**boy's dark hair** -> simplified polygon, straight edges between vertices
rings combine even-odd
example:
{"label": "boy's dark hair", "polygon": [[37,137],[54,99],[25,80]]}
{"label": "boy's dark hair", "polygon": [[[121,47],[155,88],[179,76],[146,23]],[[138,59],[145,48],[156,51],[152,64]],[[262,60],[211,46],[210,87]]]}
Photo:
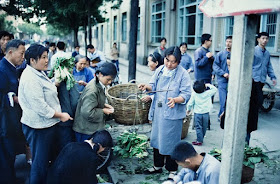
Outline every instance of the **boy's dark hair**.
{"label": "boy's dark hair", "polygon": [[51,42],[49,45],[49,47],[53,47],[54,46],[55,47],[56,46],[54,42]]}
{"label": "boy's dark hair", "polygon": [[184,44],[187,48],[187,43],[186,42],[182,42],[179,47],[183,46]]}
{"label": "boy's dark hair", "polygon": [[171,46],[173,47],[169,47],[165,52],[165,57],[169,56],[170,55],[174,55],[176,59],[176,62],[179,64],[181,60],[181,53],[180,49],[176,46]]}
{"label": "boy's dark hair", "polygon": [[205,33],[206,34],[202,34],[201,39],[201,44],[204,44],[206,42],[204,41],[209,41],[210,37],[211,39],[211,34]]}
{"label": "boy's dark hair", "polygon": [[35,59],[37,61],[42,55],[45,51],[48,52],[48,48],[45,47],[39,44],[33,44],[26,50],[25,55],[26,62],[29,66],[30,64],[30,62],[31,58]]}
{"label": "boy's dark hair", "polygon": [[102,147],[106,147],[109,148],[113,147],[113,141],[111,136],[109,132],[105,130],[99,130],[92,134],[90,138],[89,139],[93,138],[92,139],[92,141],[93,143],[102,145]]}
{"label": "boy's dark hair", "polygon": [[160,40],[161,43],[164,39],[165,42],[167,42],[167,39],[164,37],[163,36]]}
{"label": "boy's dark hair", "polygon": [[79,45],[75,45],[74,48],[80,47],[79,48],[81,47]]}
{"label": "boy's dark hair", "polygon": [[12,49],[18,49],[20,45],[21,45],[25,46],[25,42],[21,40],[15,39],[16,40],[12,40],[7,43],[6,48],[6,52],[7,52]]}
{"label": "boy's dark hair", "polygon": [[6,31],[0,31],[0,40],[2,37],[6,37],[6,36],[10,37],[10,33],[9,33]]}
{"label": "boy's dark hair", "polygon": [[152,61],[155,63],[158,62],[157,69],[160,65],[164,64],[163,58],[158,52],[154,52],[154,53],[149,55],[149,57],[152,57]]}
{"label": "boy's dark hair", "polygon": [[193,157],[197,155],[197,153],[193,146],[189,143],[185,141],[182,141],[178,142],[175,146],[175,147],[172,152],[171,157],[172,159],[180,162],[184,162],[187,159]]}
{"label": "boy's dark hair", "polygon": [[232,36],[228,36],[227,35],[226,40],[228,39],[231,39],[232,41]]}
{"label": "boy's dark hair", "polygon": [[86,49],[94,49],[94,46],[92,44],[88,44],[90,45],[87,45]]}
{"label": "boy's dark hair", "polygon": [[195,81],[193,87],[194,91],[197,93],[202,93],[206,90],[205,83],[201,80],[197,80],[199,81]]}
{"label": "boy's dark hair", "polygon": [[60,50],[64,50],[66,45],[65,44],[64,42],[60,41],[58,42],[57,43],[57,48]]}
{"label": "boy's dark hair", "polygon": [[265,32],[260,32],[259,34],[258,32],[257,38],[260,38],[261,36],[265,36],[269,37],[269,33]]}

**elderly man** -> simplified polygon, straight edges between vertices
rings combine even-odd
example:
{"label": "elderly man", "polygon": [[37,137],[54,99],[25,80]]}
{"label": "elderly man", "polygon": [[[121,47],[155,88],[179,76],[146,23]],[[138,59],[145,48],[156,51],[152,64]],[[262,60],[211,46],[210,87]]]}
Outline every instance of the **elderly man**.
{"label": "elderly man", "polygon": [[[20,40],[12,40],[7,44],[6,49],[6,56],[1,60],[0,65],[0,105],[0,176],[0,183],[15,183],[15,177],[14,164],[16,153],[20,145],[24,150],[24,137],[21,128],[20,120],[21,116],[21,111],[18,100],[18,88],[19,84],[17,72],[16,67],[22,64],[24,59],[25,49],[25,43]],[[22,144],[18,145],[20,141]]]}

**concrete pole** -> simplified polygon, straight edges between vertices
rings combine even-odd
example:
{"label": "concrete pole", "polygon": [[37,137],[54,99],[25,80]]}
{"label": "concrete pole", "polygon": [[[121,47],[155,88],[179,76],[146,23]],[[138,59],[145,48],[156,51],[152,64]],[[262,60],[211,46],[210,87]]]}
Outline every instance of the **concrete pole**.
{"label": "concrete pole", "polygon": [[222,154],[222,161],[219,184],[240,184],[243,158],[245,142],[247,122],[252,82],[252,65],[254,53],[256,29],[258,18],[256,15],[242,15],[234,17],[233,45],[232,46],[231,61],[228,94],[226,112],[225,130],[224,135]]}

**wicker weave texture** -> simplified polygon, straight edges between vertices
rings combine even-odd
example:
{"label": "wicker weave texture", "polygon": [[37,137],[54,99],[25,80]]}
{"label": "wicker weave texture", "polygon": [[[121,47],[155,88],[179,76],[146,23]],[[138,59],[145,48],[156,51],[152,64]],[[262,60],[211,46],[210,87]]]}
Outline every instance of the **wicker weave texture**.
{"label": "wicker weave texture", "polygon": [[142,102],[140,99],[141,95],[138,94],[141,93],[141,92],[136,84],[121,84],[114,86],[107,90],[107,97],[109,104],[113,106],[115,111],[114,112],[114,117],[117,123],[123,124],[126,125],[141,124],[149,122],[148,121],[148,114],[151,103],[152,102]]}

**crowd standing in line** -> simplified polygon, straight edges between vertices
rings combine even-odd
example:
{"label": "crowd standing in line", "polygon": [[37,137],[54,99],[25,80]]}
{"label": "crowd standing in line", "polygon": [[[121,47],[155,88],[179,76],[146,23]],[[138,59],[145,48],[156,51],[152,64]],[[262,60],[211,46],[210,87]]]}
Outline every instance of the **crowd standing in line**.
{"label": "crowd standing in line", "polygon": [[[0,60],[0,115],[1,119],[0,140],[0,174],[6,177],[0,177],[0,183],[16,183],[14,164],[16,154],[26,152],[25,147],[29,145],[32,153],[32,160],[30,176],[30,183],[45,183],[47,178],[49,166],[52,165],[48,178],[48,182],[81,181],[81,177],[87,181],[87,177],[80,173],[83,169],[76,169],[85,164],[94,163],[96,159],[96,154],[103,151],[105,147],[112,147],[109,134],[103,131],[107,117],[114,112],[114,108],[106,102],[106,94],[107,86],[111,84],[119,71],[118,50],[114,42],[111,52],[113,63],[107,63],[103,53],[90,44],[86,47],[90,58],[80,55],[78,45],[71,56],[75,55],[75,67],[73,71],[73,76],[78,83],[68,91],[66,81],[55,83],[46,75],[55,64],[58,58],[70,57],[65,51],[66,43],[59,41],[56,46],[55,43],[46,43],[47,47],[37,44],[32,44],[25,52],[25,43],[20,40],[13,40],[13,35],[4,31],[0,31],[0,42],[1,46],[0,57],[4,59]],[[152,101],[148,119],[152,122],[151,143],[154,153],[154,166],[146,170],[146,174],[162,173],[163,165],[169,172],[169,179],[178,182],[200,181],[200,183],[218,183],[219,173],[219,162],[207,154],[197,154],[192,145],[181,140],[182,125],[183,119],[194,107],[194,120],[198,139],[191,144],[201,146],[206,132],[206,127],[210,125],[209,113],[212,106],[211,98],[217,90],[211,83],[215,75],[217,75],[220,100],[220,109],[218,116],[225,117],[225,107],[228,89],[227,88],[230,70],[232,37],[226,37],[226,49],[221,51],[215,57],[209,50],[212,43],[212,36],[204,33],[201,37],[201,46],[195,51],[193,64],[192,59],[187,52],[187,43],[181,43],[179,47],[173,46],[166,49],[166,38],[161,39],[161,44],[153,53],[148,56],[148,66],[154,73],[149,84],[140,84],[139,89],[146,91],[161,91],[152,93],[141,100],[146,101]],[[257,35],[258,44],[255,48],[253,65],[252,88],[248,120],[246,141],[249,145],[251,131],[257,130],[258,110],[263,100],[262,89],[268,75],[276,86],[276,78],[270,60],[270,54],[265,48],[269,38],[268,33],[262,32]],[[194,71],[195,79],[192,92],[189,73]],[[74,162],[66,162],[74,155],[79,155]],[[95,176],[96,164],[89,165],[93,168],[91,175]],[[178,164],[184,168],[177,175]],[[61,168],[71,175],[63,175]],[[96,184],[96,180],[94,176],[91,181]],[[85,150],[80,155],[78,149]],[[109,139],[99,138],[106,135]],[[207,177],[210,172],[211,178]],[[79,143],[70,143],[75,141]]]}

